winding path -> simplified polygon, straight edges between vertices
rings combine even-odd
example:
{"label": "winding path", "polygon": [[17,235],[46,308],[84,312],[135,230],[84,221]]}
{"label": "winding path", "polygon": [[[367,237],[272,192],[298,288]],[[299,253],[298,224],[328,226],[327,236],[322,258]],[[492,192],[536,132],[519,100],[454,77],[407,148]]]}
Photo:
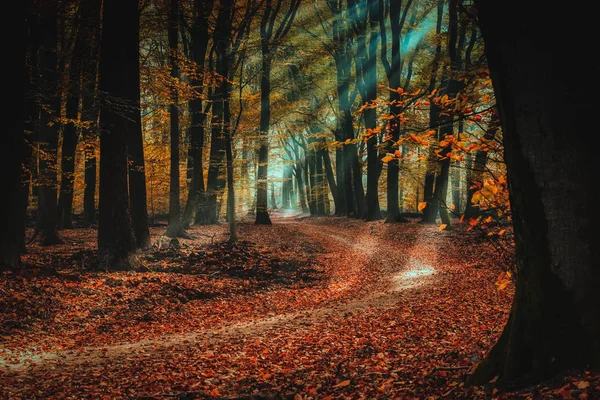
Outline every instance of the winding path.
{"label": "winding path", "polygon": [[[442,235],[423,235],[424,231],[432,231],[431,227],[413,223],[409,224],[411,229],[379,223],[374,224],[330,218],[301,220],[279,217],[273,223],[285,225],[287,229],[301,232],[322,245],[324,252],[316,256],[319,262],[335,263],[342,274],[331,279],[331,284],[339,291],[348,291],[353,294],[341,301],[322,304],[312,308],[249,321],[241,321],[220,327],[183,334],[172,335],[126,344],[46,354],[29,364],[9,365],[0,376],[0,393],[17,397],[21,396],[24,387],[31,387],[31,398],[36,398],[35,385],[44,382],[40,393],[56,391],[59,399],[69,392],[79,398],[94,397],[99,393],[109,393],[108,398],[117,393],[132,397],[151,394],[145,388],[156,386],[156,382],[144,382],[124,378],[122,374],[130,374],[131,369],[138,371],[139,376],[156,376],[157,370],[152,367],[176,356],[176,364],[183,370],[171,375],[159,368],[158,374],[166,380],[163,386],[172,388],[166,392],[176,392],[178,387],[175,383],[198,379],[186,375],[185,370],[193,371],[204,356],[206,363],[218,356],[235,358],[241,355],[227,353],[259,344],[268,346],[270,339],[275,344],[293,342],[313,331],[323,329],[332,321],[345,321],[368,310],[394,308],[402,300],[398,293],[414,290],[425,290],[440,278],[437,268],[437,255],[442,245]],[[223,386],[226,382],[211,378],[201,381],[203,385]],[[390,230],[401,232],[403,247],[390,235]],[[232,343],[240,343],[240,348],[228,350]],[[244,373],[231,370],[232,377]],[[114,375],[121,376],[120,380],[115,380]],[[184,384],[180,387],[187,390],[188,386]],[[49,384],[48,380],[59,380]],[[196,349],[190,354],[190,348]]]}

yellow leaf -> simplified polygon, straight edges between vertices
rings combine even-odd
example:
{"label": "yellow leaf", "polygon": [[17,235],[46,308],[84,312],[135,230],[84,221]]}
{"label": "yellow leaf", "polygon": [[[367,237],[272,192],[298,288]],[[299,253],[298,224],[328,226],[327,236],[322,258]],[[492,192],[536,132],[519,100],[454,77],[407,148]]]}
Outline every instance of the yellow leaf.
{"label": "yellow leaf", "polygon": [[427,205],[427,203],[425,202],[420,202],[418,205],[418,211],[422,211]]}
{"label": "yellow leaf", "polygon": [[387,155],[381,159],[382,162],[387,163],[395,158],[393,156],[388,154],[389,155]]}
{"label": "yellow leaf", "polygon": [[588,381],[580,381],[575,384],[577,387],[577,388],[582,390],[588,388],[590,385]]}
{"label": "yellow leaf", "polygon": [[500,236],[502,236],[505,232],[505,230],[503,229],[499,231],[498,234]]}
{"label": "yellow leaf", "polygon": [[341,382],[336,385],[332,386],[335,388],[339,388],[349,386],[351,382],[350,380],[346,380]]}
{"label": "yellow leaf", "polygon": [[440,231],[444,230],[447,226],[447,224],[441,224],[439,227],[439,231]]}

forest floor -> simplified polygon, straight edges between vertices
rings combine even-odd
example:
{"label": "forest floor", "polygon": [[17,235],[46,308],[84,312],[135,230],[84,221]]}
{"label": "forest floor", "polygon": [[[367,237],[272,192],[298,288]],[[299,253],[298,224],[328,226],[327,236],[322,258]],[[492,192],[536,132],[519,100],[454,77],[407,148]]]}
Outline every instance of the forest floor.
{"label": "forest floor", "polygon": [[[226,225],[193,227],[188,232],[198,238],[180,241],[180,248],[150,249],[140,254],[141,271],[111,272],[93,270],[96,233],[92,228],[61,231],[65,244],[44,249],[32,244],[23,260],[29,266],[20,272],[0,271],[0,399],[100,399],[287,398],[291,399],[404,398],[436,399],[441,398],[600,398],[600,378],[597,372],[578,371],[538,386],[511,392],[499,392],[491,387],[466,388],[464,378],[496,341],[507,319],[514,286],[499,291],[496,282],[510,258],[510,251],[479,232],[467,232],[463,224],[448,232],[413,220],[403,224],[387,224],[332,217],[316,219],[275,213],[273,226],[256,226],[249,222],[239,224],[239,243],[228,244]],[[164,232],[165,226],[151,229],[153,242]]]}

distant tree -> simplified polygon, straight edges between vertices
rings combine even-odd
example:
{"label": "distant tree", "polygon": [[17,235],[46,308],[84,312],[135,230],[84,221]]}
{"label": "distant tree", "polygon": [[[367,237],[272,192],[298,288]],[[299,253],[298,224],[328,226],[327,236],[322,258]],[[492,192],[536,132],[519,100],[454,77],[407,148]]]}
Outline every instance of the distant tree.
{"label": "distant tree", "polygon": [[[571,39],[597,36],[595,13],[583,13],[576,7],[550,7],[543,1],[523,3],[512,0],[500,2],[478,0],[476,4],[501,121],[516,246],[516,292],[508,321],[497,343],[469,378],[472,384],[481,384],[497,377],[499,383],[532,383],[573,368],[592,368],[600,365],[600,236],[596,232],[599,227],[597,174],[597,145],[592,145],[589,119],[600,107],[600,99],[590,77],[596,77],[600,71],[598,64],[589,59],[590,48],[586,42]],[[575,73],[567,73],[574,65],[578,67]]]}
{"label": "distant tree", "polygon": [[103,0],[102,37],[99,70],[99,89],[102,96],[100,119],[100,188],[98,242],[99,266],[108,269],[128,269],[136,266],[132,254],[136,246],[132,227],[128,189],[128,161],[127,144],[131,126],[131,114],[139,112],[136,106],[140,95],[132,95],[132,91],[128,87],[139,83],[130,81],[130,70],[138,70],[138,63],[132,63],[129,57],[139,51],[139,13],[137,1]]}

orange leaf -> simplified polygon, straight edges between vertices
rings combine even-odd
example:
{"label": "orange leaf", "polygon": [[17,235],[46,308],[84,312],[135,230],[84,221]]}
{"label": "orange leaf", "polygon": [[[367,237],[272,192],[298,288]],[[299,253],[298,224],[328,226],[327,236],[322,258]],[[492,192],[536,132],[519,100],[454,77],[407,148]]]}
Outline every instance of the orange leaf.
{"label": "orange leaf", "polygon": [[440,231],[444,230],[447,226],[447,224],[441,224],[439,227],[439,231]]}
{"label": "orange leaf", "polygon": [[465,215],[463,213],[460,218],[459,223],[462,223],[464,220]]}
{"label": "orange leaf", "polygon": [[588,388],[590,385],[588,381],[580,381],[574,384],[578,387],[577,388],[582,390]]}
{"label": "orange leaf", "polygon": [[425,207],[426,209],[427,203],[425,202],[420,202],[418,205],[418,211],[422,211]]}
{"label": "orange leaf", "polygon": [[339,388],[349,386],[351,382],[351,380],[346,380],[341,382],[336,385],[332,386],[335,388]]}
{"label": "orange leaf", "polygon": [[402,152],[398,150],[397,149],[394,153],[394,154],[396,157],[400,157],[402,156]]}
{"label": "orange leaf", "polygon": [[214,397],[218,397],[220,395],[219,392],[218,387],[216,387],[210,392],[209,396]]}

